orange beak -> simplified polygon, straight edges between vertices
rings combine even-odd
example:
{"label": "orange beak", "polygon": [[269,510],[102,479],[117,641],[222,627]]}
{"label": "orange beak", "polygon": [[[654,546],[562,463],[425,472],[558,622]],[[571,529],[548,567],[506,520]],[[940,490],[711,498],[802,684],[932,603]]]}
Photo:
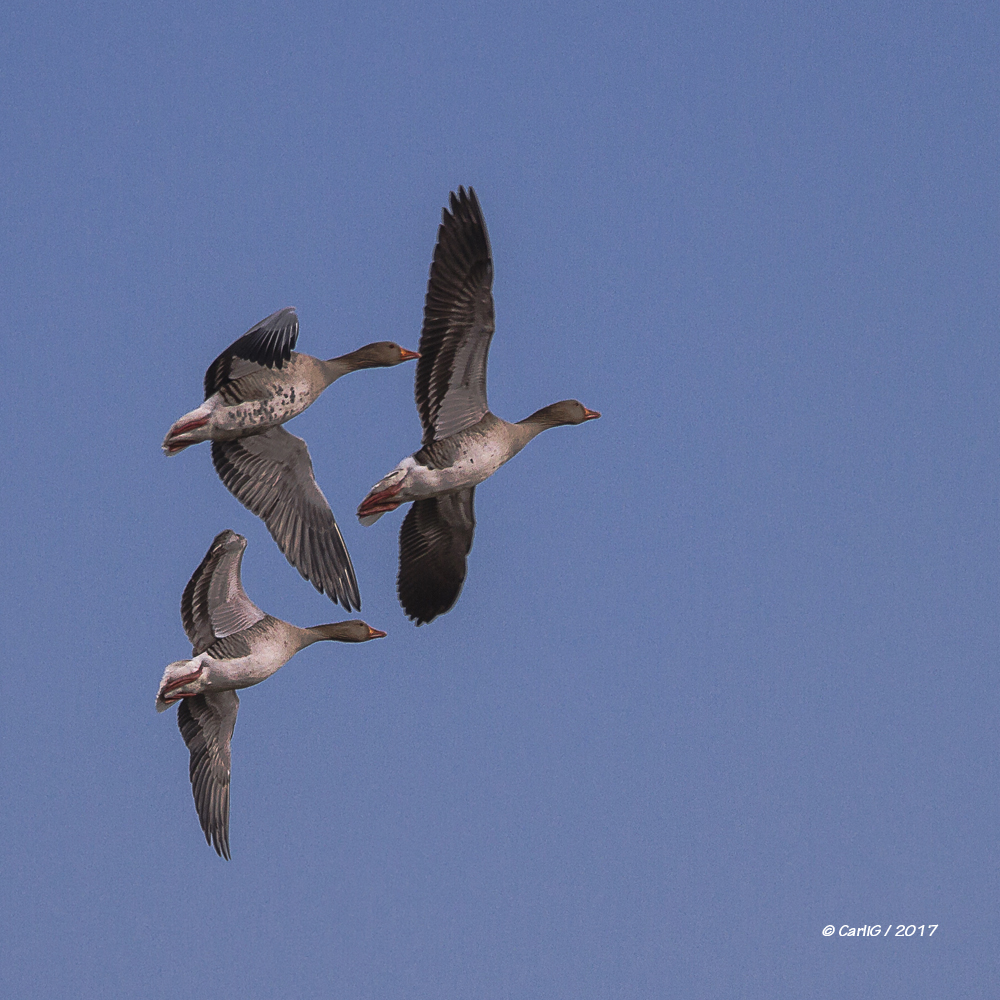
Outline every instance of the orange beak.
{"label": "orange beak", "polygon": [[588,409],[589,408],[584,407],[584,420],[590,420],[599,418],[601,415],[601,413],[597,411]]}
{"label": "orange beak", "polygon": [[400,347],[401,357],[403,361],[414,359],[419,359],[421,356],[419,352],[410,351]]}
{"label": "orange beak", "polygon": [[386,637],[388,633],[373,628],[369,625],[369,639],[373,639],[377,638]]}

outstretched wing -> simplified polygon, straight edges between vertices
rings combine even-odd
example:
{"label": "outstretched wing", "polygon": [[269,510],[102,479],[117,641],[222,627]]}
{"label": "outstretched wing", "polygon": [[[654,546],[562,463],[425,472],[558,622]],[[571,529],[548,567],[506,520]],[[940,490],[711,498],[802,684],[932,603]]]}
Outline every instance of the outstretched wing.
{"label": "outstretched wing", "polygon": [[472,546],[475,524],[473,487],[451,493],[415,501],[403,522],[400,532],[400,556],[397,592],[404,611],[419,626],[450,610],[459,596],[467,572],[467,556]]}
{"label": "outstretched wing", "polygon": [[243,505],[263,520],[275,541],[290,563],[320,591],[349,610],[361,608],[357,581],[349,554],[329,505],[315,481],[311,459],[304,441],[277,425],[265,432],[231,441],[212,441],[213,463],[224,484]]}
{"label": "outstretched wing", "polygon": [[229,815],[231,759],[230,747],[240,701],[235,691],[225,690],[212,693],[204,693],[182,699],[178,708],[178,723],[183,738],[190,752],[190,780],[198,816],[207,841],[226,860],[230,860],[229,839]]}
{"label": "outstretched wing", "polygon": [[298,337],[298,320],[294,307],[285,307],[254,326],[216,358],[206,372],[204,383],[206,400],[230,381],[244,376],[254,371],[256,366],[280,369],[290,357]]}
{"label": "outstretched wing", "polygon": [[451,211],[443,210],[427,289],[415,384],[415,397],[423,428],[423,445],[451,435],[477,422],[487,412],[486,376],[487,356],[494,329],[494,308],[492,294],[493,267],[488,234],[475,191],[461,188],[450,196]]}
{"label": "outstretched wing", "polygon": [[247,543],[244,537],[228,529],[216,536],[206,555],[190,579],[182,595],[181,608],[183,626],[194,648],[193,655],[197,656],[216,640],[244,630],[264,618],[266,614],[250,600],[243,589],[240,576],[241,562]]}

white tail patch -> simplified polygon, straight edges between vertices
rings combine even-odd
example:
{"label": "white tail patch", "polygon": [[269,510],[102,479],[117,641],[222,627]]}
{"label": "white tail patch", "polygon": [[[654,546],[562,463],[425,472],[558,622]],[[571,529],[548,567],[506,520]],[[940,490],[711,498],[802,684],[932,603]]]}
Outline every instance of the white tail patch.
{"label": "white tail patch", "polygon": [[[191,445],[209,439],[208,422],[213,411],[207,404],[202,405],[178,419],[170,428],[161,446],[166,455],[173,455]],[[185,426],[191,424],[199,425],[184,430]]]}
{"label": "white tail patch", "polygon": [[191,673],[201,665],[199,658],[175,661],[166,666],[156,697],[156,712],[163,712],[175,704],[177,699],[173,699],[169,701],[163,699],[162,695],[163,689],[172,681]]}
{"label": "white tail patch", "polygon": [[[402,484],[410,471],[416,464],[411,455],[400,462],[398,466],[371,488],[362,505],[372,496],[383,492],[398,484]],[[359,516],[359,521],[362,526],[369,526],[377,521],[385,511]]]}
{"label": "white tail patch", "polygon": [[407,475],[407,471],[416,465],[411,456],[405,459],[394,469],[369,490],[369,495],[383,491],[394,485]]}

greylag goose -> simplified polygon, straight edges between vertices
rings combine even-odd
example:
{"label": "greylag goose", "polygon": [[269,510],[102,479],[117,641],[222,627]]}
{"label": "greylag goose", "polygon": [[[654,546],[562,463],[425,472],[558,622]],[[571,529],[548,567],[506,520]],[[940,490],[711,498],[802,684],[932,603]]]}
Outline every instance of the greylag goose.
{"label": "greylag goose", "polygon": [[387,635],[358,620],[300,628],[265,613],[250,600],[241,585],[240,570],[247,539],[229,529],[218,534],[184,590],[181,604],[182,624],[193,647],[192,658],[167,665],[155,700],[158,713],[179,701],[178,726],[190,753],[190,778],[195,804],[206,839],[223,858],[229,859],[229,821],[230,745],[239,706],[237,690],[257,684],[272,675],[298,651],[318,641],[362,642]]}
{"label": "greylag goose", "polygon": [[391,342],[375,342],[341,357],[324,360],[293,351],[298,335],[298,318],[290,306],[264,319],[226,349],[209,367],[204,378],[205,402],[173,423],[161,447],[169,457],[200,441],[212,440],[212,461],[223,483],[244,506],[261,518],[288,561],[321,592],[350,610],[362,607],[352,562],[329,504],[316,483],[306,443],[280,426],[309,407],[332,382],[348,373],[365,368],[393,366],[420,355]]}
{"label": "greylag goose", "polygon": [[450,195],[451,211],[443,210],[428,283],[414,393],[423,429],[422,448],[399,465],[371,489],[356,513],[364,526],[406,502],[414,502],[400,529],[400,555],[397,592],[404,611],[419,626],[452,609],[465,580],[475,525],[474,490],[544,429],[596,419],[600,414],[571,399],[548,405],[516,423],[507,423],[489,411],[486,393],[487,354],[494,330],[493,267],[487,229],[473,188]]}

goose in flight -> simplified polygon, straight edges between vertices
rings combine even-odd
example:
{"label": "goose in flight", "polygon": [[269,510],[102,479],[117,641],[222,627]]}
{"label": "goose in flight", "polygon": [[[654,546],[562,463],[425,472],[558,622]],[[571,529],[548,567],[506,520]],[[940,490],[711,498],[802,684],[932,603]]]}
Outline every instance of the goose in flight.
{"label": "goose in flight", "polygon": [[229,529],[218,534],[182,593],[181,610],[183,626],[193,647],[192,658],[167,665],[155,700],[158,713],[179,702],[178,725],[190,753],[190,779],[197,812],[207,840],[223,858],[230,859],[229,836],[230,745],[239,706],[238,689],[255,685],[271,676],[298,651],[318,641],[362,642],[387,635],[358,620],[301,628],[266,614],[246,596],[239,573],[247,539]]}
{"label": "goose in flight", "polygon": [[169,457],[200,441],[211,440],[213,466],[230,492],[264,523],[288,561],[321,592],[350,611],[361,607],[357,581],[348,552],[327,500],[316,483],[306,443],[280,426],[309,407],[332,382],[348,373],[365,368],[393,366],[420,356],[391,342],[373,343],[340,357],[324,360],[293,351],[298,335],[298,317],[290,306],[264,319],[226,349],[209,367],[204,378],[205,402],[180,418],[169,429],[161,448]]}
{"label": "goose in flight", "polygon": [[422,448],[399,465],[371,489],[356,511],[364,526],[406,502],[414,502],[400,529],[400,554],[397,592],[405,613],[420,626],[452,608],[464,583],[475,525],[474,490],[543,430],[556,426],[581,423],[601,416],[575,400],[565,400],[545,407],[516,423],[507,423],[489,411],[486,392],[487,353],[494,330],[493,266],[487,229],[473,188],[450,195],[450,211],[444,209],[428,281],[414,393],[423,429]]}

